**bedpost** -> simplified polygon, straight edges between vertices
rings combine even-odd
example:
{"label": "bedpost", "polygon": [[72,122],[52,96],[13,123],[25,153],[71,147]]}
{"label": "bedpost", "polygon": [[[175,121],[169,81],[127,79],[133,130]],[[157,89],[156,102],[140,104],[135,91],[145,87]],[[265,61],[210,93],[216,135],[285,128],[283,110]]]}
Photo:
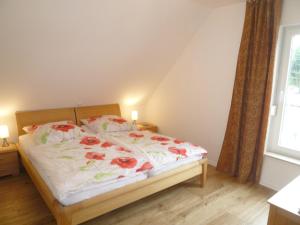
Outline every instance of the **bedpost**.
{"label": "bedpost", "polygon": [[205,186],[207,178],[207,166],[208,162],[207,164],[207,158],[202,164],[202,174],[200,176],[200,186],[203,187]]}
{"label": "bedpost", "polygon": [[72,215],[70,211],[62,207],[61,208],[62,210],[60,211],[59,216],[57,219],[56,217],[57,225],[73,225],[72,220]]}

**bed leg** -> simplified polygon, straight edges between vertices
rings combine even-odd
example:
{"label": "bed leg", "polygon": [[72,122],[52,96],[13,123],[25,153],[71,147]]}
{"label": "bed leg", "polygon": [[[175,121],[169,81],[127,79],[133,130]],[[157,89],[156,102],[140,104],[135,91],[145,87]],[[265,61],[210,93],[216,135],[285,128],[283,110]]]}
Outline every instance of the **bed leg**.
{"label": "bed leg", "polygon": [[67,211],[63,211],[60,215],[58,219],[57,217],[57,225],[73,225],[72,220],[71,214],[66,212]]}
{"label": "bed leg", "polygon": [[207,178],[207,159],[204,163],[203,161],[202,168],[202,174],[200,176],[200,186],[203,187],[205,186]]}

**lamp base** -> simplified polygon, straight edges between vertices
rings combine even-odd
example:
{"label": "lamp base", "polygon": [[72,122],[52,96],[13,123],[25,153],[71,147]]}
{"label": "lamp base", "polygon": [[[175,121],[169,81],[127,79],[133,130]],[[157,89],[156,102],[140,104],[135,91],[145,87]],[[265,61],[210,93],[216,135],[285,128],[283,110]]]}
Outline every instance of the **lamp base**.
{"label": "lamp base", "polygon": [[9,144],[6,138],[3,138],[2,147],[9,147]]}
{"label": "lamp base", "polygon": [[132,122],[132,126],[135,131],[137,128],[136,124],[136,120],[133,120]]}

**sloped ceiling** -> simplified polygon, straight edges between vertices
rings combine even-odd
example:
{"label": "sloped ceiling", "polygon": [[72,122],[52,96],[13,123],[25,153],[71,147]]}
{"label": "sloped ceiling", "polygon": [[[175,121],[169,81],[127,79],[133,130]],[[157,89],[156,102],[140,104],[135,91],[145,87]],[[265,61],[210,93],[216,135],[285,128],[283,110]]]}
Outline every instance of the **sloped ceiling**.
{"label": "sloped ceiling", "polygon": [[170,68],[213,7],[225,4],[223,0],[210,1],[206,0],[79,0],[1,0],[0,5],[0,80],[1,84],[0,93],[0,123],[8,123],[15,130],[13,113],[17,110],[25,110],[82,105],[101,104],[117,102],[127,104],[140,104],[144,102]]}

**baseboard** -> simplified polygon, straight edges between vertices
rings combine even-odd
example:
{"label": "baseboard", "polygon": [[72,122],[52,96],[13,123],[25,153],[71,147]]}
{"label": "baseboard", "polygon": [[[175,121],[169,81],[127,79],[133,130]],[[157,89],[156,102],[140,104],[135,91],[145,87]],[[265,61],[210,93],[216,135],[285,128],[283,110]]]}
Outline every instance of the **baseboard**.
{"label": "baseboard", "polygon": [[217,166],[217,161],[208,159],[208,164],[215,167]]}
{"label": "baseboard", "polygon": [[[271,183],[273,182],[263,181],[261,179],[260,184],[261,185],[273,190],[278,191],[282,188],[275,185]],[[217,166],[217,161],[208,159],[208,164],[215,167]]]}
{"label": "baseboard", "polygon": [[[261,185],[273,190],[278,191],[282,188],[280,187],[279,187],[273,184],[272,182],[264,181],[261,180],[260,182],[260,186]],[[217,166],[217,162],[216,160],[212,160],[208,159],[208,164],[215,167]]]}
{"label": "baseboard", "polygon": [[278,187],[270,182],[266,181],[262,181],[262,179],[259,184],[263,186],[273,190],[278,191],[282,188]]}

